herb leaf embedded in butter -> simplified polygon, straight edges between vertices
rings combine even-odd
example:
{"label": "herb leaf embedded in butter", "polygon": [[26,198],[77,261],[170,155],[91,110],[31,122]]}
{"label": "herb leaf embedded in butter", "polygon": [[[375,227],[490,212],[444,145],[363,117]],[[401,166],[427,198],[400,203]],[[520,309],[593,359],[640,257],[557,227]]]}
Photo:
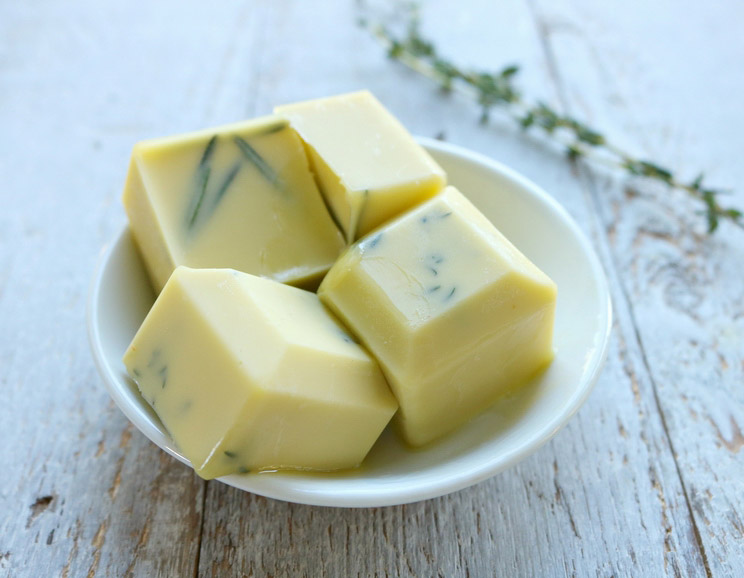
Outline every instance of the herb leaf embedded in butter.
{"label": "herb leaf embedded in butter", "polygon": [[[210,181],[215,179],[212,163],[217,143],[217,134],[208,141],[197,168],[194,179],[195,189],[187,214],[187,221],[188,229],[192,229],[204,214],[206,199],[211,196],[211,201],[208,205],[210,214],[214,212],[236,178],[241,169],[243,163],[239,161],[235,162],[225,174],[217,188],[210,191]],[[284,191],[284,183],[274,170],[248,142],[242,136],[234,136],[233,140],[242,154],[242,158],[257,168],[261,175],[276,188]],[[284,128],[287,124],[282,122],[269,126],[265,134],[270,134]]]}
{"label": "herb leaf embedded in butter", "polygon": [[159,375],[161,379],[161,389],[165,389],[167,383],[168,377],[168,368],[167,366],[163,366],[159,371]]}
{"label": "herb leaf embedded in butter", "polygon": [[216,191],[214,199],[212,203],[212,212],[222,199],[228,189],[234,180],[241,168],[241,163],[237,161],[233,166],[228,173],[220,186]]}
{"label": "herb leaf embedded in butter", "polygon": [[444,212],[432,213],[424,216],[420,218],[420,222],[424,224],[437,220],[442,220],[452,215],[452,211],[447,211],[449,212]]}
{"label": "herb leaf embedded in butter", "polygon": [[280,119],[275,122],[268,125],[264,129],[260,134],[265,135],[273,134],[280,131],[288,126],[288,121],[284,119]]}
{"label": "herb leaf embedded in butter", "polygon": [[284,191],[284,184],[273,169],[246,140],[239,136],[235,136],[234,141],[247,160],[256,167],[259,172],[277,189]]}
{"label": "herb leaf embedded in butter", "polygon": [[210,163],[213,155],[217,140],[217,135],[214,135],[208,142],[202,155],[195,175],[196,189],[196,193],[192,198],[188,213],[188,227],[192,228],[196,221],[206,193],[211,171],[211,167]]}
{"label": "herb leaf embedded in butter", "polygon": [[377,246],[380,242],[382,238],[383,234],[380,232],[375,235],[370,239],[364,243],[363,248],[367,249],[371,249]]}

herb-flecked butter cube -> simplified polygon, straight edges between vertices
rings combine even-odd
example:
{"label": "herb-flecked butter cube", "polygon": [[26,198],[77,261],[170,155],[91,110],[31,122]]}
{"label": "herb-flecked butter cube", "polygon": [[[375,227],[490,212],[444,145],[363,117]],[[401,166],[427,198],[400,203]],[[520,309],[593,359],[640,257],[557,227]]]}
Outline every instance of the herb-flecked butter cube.
{"label": "herb-flecked butter cube", "polygon": [[207,479],[233,473],[279,469],[335,470],[355,467],[361,462],[398,408],[378,365],[322,305],[315,294],[284,284],[227,269],[192,269],[180,266],[171,276],[123,357],[127,371],[197,473]]}
{"label": "herb-flecked butter cube", "polygon": [[132,231],[156,291],[160,291],[177,265],[211,268],[227,267],[293,284],[311,283],[325,273],[343,248],[344,240],[326,208],[312,176],[301,140],[284,119],[272,116],[182,135],[139,142],[133,149],[123,200]]}
{"label": "herb-flecked butter cube", "polygon": [[557,286],[507,240],[455,187],[447,187],[442,193],[377,230],[351,247],[334,265],[319,287],[319,296],[363,342],[380,363],[400,406],[396,419],[405,439],[412,445],[422,445],[455,429],[495,402],[500,395],[521,385],[553,359],[552,335]]}
{"label": "herb-flecked butter cube", "polygon": [[349,241],[359,238],[381,224],[439,192],[446,185],[446,176],[443,170],[415,140],[394,116],[368,91],[351,93],[276,107],[275,112],[288,119],[292,127],[296,129],[304,141],[322,192],[337,221],[343,229]]}

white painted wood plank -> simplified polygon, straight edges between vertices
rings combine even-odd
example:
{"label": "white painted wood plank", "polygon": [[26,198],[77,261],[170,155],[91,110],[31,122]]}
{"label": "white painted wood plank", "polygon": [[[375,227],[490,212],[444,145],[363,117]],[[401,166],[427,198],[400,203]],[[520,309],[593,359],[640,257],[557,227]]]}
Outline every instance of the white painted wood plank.
{"label": "white painted wood plank", "polygon": [[[681,194],[642,184],[638,194],[630,194],[616,183],[588,177],[584,181],[599,205],[615,268],[621,271],[622,296],[637,326],[644,357],[676,459],[703,548],[707,570],[714,576],[739,575],[744,565],[744,467],[740,455],[744,417],[744,288],[740,265],[744,260],[744,233],[726,224],[713,239],[688,231],[694,223],[694,205]],[[622,11],[609,15],[591,2],[577,1],[540,4],[540,16],[549,31],[547,41],[554,52],[569,107],[606,126],[641,153],[679,171],[686,178],[693,179],[697,171],[708,167],[712,183],[733,184],[737,192],[724,200],[744,208],[744,167],[739,159],[744,131],[738,96],[744,88],[744,77],[739,72],[744,54],[744,43],[736,25],[744,16],[740,3],[701,4],[692,2],[653,4],[626,1]]]}
{"label": "white painted wood plank", "polygon": [[102,388],[89,353],[85,330],[85,298],[99,250],[116,233],[125,221],[119,201],[131,146],[139,139],[203,125],[221,114],[231,117],[241,114],[245,96],[237,72],[229,86],[241,94],[238,105],[220,79],[234,64],[229,55],[251,27],[251,5],[224,7],[217,15],[196,3],[162,2],[147,5],[50,2],[41,4],[3,3],[0,12],[0,211],[0,375],[3,397],[0,407],[0,452],[5,463],[0,488],[0,576],[156,576],[192,575],[197,563],[205,484],[189,470],[160,451],[130,426]]}

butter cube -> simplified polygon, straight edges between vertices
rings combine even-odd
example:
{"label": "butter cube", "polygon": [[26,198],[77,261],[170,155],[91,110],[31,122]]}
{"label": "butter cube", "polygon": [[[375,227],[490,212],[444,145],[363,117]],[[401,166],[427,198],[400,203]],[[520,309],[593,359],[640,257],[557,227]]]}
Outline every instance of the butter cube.
{"label": "butter cube", "polygon": [[509,242],[455,187],[447,187],[442,193],[376,231],[351,247],[334,265],[318,289],[321,300],[345,322],[378,360],[401,407],[396,420],[406,442],[420,446],[455,429],[495,402],[503,394],[521,385],[553,359],[552,336],[557,286]]}
{"label": "butter cube", "polygon": [[370,92],[363,91],[276,107],[275,112],[288,119],[292,127],[299,133],[306,145],[312,166],[327,202],[349,241],[359,238],[381,224],[439,192],[446,184],[446,174],[429,155]]}
{"label": "butter cube", "polygon": [[124,365],[146,401],[151,405],[177,445],[200,476],[207,479],[228,474],[270,469],[336,470],[358,466],[398,408],[377,363],[357,343],[310,292],[229,269],[195,269],[177,267],[124,355]]}
{"label": "butter cube", "polygon": [[227,267],[293,284],[313,283],[325,273],[343,248],[344,241],[326,208],[312,176],[301,141],[285,120],[274,116],[176,136],[139,142],[134,148],[123,198],[133,234],[142,254],[155,290],[159,292],[177,265],[211,268]]}

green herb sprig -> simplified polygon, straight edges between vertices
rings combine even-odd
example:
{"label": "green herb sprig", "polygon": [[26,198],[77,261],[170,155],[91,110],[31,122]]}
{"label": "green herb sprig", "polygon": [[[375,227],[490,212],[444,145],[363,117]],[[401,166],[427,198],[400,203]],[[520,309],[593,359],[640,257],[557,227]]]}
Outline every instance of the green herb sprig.
{"label": "green herb sprig", "polygon": [[[487,124],[492,111],[497,108],[503,111],[524,130],[538,129],[556,141],[564,148],[569,159],[574,161],[583,158],[623,170],[631,176],[646,178],[688,193],[702,204],[701,214],[705,215],[708,233],[713,233],[724,220],[744,229],[744,214],[738,209],[721,205],[718,197],[727,191],[707,186],[702,173],[690,182],[683,181],[669,169],[651,161],[638,158],[611,143],[603,134],[570,116],[557,112],[544,102],[531,102],[524,98],[514,82],[520,67],[513,64],[495,72],[488,72],[464,69],[440,55],[433,42],[421,35],[419,13],[417,3],[404,4],[407,20],[404,34],[397,35],[382,23],[360,18],[359,25],[370,31],[386,50],[389,57],[437,83],[445,93],[460,92],[476,100],[480,107],[480,123]],[[364,3],[360,3],[360,8],[364,9]]]}

